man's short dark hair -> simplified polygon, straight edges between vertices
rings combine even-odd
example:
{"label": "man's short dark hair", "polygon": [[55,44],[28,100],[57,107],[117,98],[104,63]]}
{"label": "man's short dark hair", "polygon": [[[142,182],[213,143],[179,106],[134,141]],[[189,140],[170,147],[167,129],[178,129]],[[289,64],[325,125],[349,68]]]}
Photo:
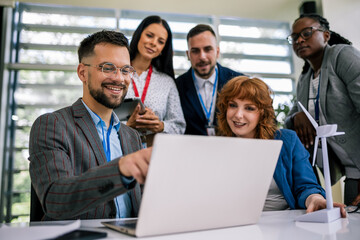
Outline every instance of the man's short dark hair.
{"label": "man's short dark hair", "polygon": [[210,25],[203,24],[199,24],[197,25],[190,30],[187,35],[187,41],[189,41],[189,38],[193,37],[197,35],[206,31],[207,31],[211,32],[214,36],[216,39],[216,35],[214,31]]}
{"label": "man's short dark hair", "polygon": [[86,37],[86,38],[82,40],[78,49],[78,54],[79,62],[80,64],[82,60],[85,56],[86,57],[90,56],[94,54],[94,49],[97,44],[104,43],[109,43],[115,45],[122,46],[120,47],[125,47],[129,50],[128,40],[123,33],[117,32],[116,31],[102,30],[102,31],[94,33]]}

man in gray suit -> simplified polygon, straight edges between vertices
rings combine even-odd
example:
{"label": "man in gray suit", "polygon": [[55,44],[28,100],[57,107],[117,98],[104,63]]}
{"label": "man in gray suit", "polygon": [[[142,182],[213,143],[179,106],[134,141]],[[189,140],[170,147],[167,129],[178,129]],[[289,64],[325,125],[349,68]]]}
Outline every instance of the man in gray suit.
{"label": "man in gray suit", "polygon": [[71,106],[40,116],[34,123],[31,130],[29,151],[30,171],[32,185],[40,201],[44,215],[42,220],[61,219],[83,219],[133,217],[137,216],[141,197],[139,184],[144,183],[150,159],[151,149],[141,149],[141,139],[136,131],[122,124],[112,110],[121,104],[126,94],[134,70],[130,65],[130,61],[127,38],[121,33],[106,30],[92,34],[82,41],[78,50],[79,62],[77,73],[83,84],[83,97],[79,99]]}

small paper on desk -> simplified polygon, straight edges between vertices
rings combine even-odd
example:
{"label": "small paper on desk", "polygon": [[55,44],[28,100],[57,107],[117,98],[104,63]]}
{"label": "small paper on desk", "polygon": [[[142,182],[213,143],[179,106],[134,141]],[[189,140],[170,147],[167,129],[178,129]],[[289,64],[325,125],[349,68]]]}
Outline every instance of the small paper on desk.
{"label": "small paper on desk", "polygon": [[79,219],[69,224],[63,225],[55,225],[56,223],[55,221],[53,225],[31,226],[25,227],[11,227],[4,225],[0,228],[0,239],[25,239],[29,240],[42,239],[48,239],[55,238],[59,236],[80,228],[81,223]]}

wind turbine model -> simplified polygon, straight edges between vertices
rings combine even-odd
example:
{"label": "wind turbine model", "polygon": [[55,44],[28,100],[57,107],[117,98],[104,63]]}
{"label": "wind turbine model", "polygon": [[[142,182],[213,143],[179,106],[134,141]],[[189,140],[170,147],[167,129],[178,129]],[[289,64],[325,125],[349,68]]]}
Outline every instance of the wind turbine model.
{"label": "wind turbine model", "polygon": [[319,126],[309,113],[299,101],[298,104],[304,112],[312,124],[316,131],[316,135],[314,148],[313,159],[313,165],[314,167],[319,138],[321,138],[322,147],[323,165],[325,185],[327,208],[300,216],[296,218],[296,221],[309,222],[317,222],[326,223],[331,222],[337,219],[341,218],[340,208],[336,207],[335,209],[333,206],[332,191],[331,187],[329,166],[327,146],[326,138],[328,137],[346,134],[343,132],[337,132],[337,124],[330,124]]}

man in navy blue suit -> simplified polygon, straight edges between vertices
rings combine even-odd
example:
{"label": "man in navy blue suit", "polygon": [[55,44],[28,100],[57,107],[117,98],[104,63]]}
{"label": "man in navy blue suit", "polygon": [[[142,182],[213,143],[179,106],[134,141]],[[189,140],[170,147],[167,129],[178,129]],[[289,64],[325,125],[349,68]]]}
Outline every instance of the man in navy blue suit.
{"label": "man in navy blue suit", "polygon": [[216,117],[216,97],[217,93],[227,81],[238,75],[244,75],[228,68],[222,67],[217,61],[219,54],[219,48],[217,44],[216,35],[212,28],[208,25],[200,24],[190,30],[187,36],[188,49],[186,52],[191,64],[191,68],[185,73],[176,79],[176,83],[179,93],[182,107],[186,123],[186,127],[185,134],[198,135],[215,135]]}

